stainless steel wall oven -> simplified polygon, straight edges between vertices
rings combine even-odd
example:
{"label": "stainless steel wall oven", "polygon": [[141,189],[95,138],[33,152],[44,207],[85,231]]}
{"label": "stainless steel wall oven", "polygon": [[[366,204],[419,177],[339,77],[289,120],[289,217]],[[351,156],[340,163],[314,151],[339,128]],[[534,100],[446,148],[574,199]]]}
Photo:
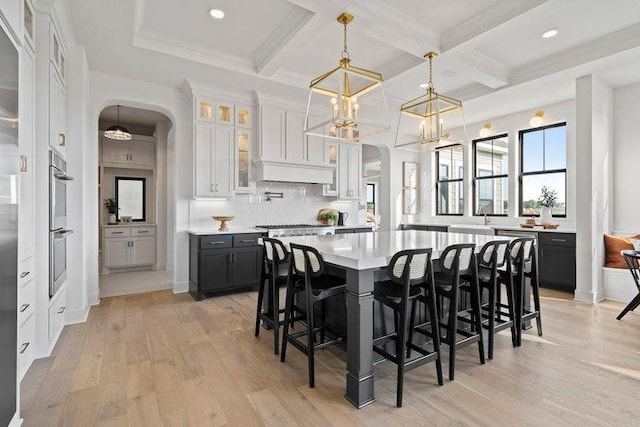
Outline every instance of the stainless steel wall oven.
{"label": "stainless steel wall oven", "polygon": [[67,183],[73,179],[66,171],[66,162],[51,149],[49,157],[50,190],[49,243],[49,268],[50,272],[49,289],[49,294],[51,298],[62,285],[66,279],[67,275],[67,237],[74,231],[67,229]]}

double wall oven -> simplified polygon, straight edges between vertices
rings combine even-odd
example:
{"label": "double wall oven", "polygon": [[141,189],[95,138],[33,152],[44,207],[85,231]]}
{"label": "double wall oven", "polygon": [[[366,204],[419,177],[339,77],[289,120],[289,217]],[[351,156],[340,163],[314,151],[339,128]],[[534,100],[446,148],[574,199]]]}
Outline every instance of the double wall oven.
{"label": "double wall oven", "polygon": [[57,154],[52,149],[49,153],[49,182],[50,186],[49,191],[50,208],[49,219],[49,268],[50,272],[49,285],[49,294],[51,298],[63,284],[67,276],[67,237],[74,232],[67,228],[67,183],[73,179],[66,171],[66,162]]}

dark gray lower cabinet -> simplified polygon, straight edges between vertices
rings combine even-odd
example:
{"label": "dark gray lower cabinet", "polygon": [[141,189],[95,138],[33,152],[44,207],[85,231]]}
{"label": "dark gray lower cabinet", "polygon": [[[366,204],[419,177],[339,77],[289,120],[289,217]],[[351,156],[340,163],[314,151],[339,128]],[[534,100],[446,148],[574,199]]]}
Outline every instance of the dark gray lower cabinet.
{"label": "dark gray lower cabinet", "polygon": [[262,265],[262,246],[257,243],[261,233],[247,234],[205,235],[190,234],[189,290],[193,297],[198,300],[204,299],[208,293],[225,292],[252,287],[259,284]]}
{"label": "dark gray lower cabinet", "polygon": [[539,276],[539,281],[541,286],[555,287],[572,291],[576,289],[576,237],[574,233],[540,232],[538,236]]}
{"label": "dark gray lower cabinet", "polygon": [[415,224],[401,224],[401,230],[408,230],[429,231],[444,232],[448,232],[448,226],[444,225],[437,225]]}
{"label": "dark gray lower cabinet", "polygon": [[335,234],[342,234],[361,233],[372,232],[372,227],[356,227],[352,228],[336,228],[335,230]]}

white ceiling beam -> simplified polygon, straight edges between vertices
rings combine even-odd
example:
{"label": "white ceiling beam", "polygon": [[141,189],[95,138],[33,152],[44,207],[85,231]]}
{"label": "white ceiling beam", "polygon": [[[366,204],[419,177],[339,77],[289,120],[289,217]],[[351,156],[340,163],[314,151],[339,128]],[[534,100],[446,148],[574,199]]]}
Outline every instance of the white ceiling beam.
{"label": "white ceiling beam", "polygon": [[441,52],[446,52],[465,47],[475,47],[480,41],[483,35],[488,33],[495,28],[549,1],[550,0],[530,0],[522,1],[505,0],[486,10],[442,33],[440,41]]}
{"label": "white ceiling beam", "polygon": [[256,74],[265,77],[273,77],[290,57],[291,53],[298,51],[310,42],[317,38],[317,34],[335,21],[338,16],[355,0],[335,0],[328,5],[312,0],[287,0],[296,6],[283,25],[273,32],[257,51],[254,60],[256,64]]}
{"label": "white ceiling beam", "polygon": [[480,83],[493,89],[507,85],[509,81],[510,69],[503,64],[475,50],[468,51],[447,55],[447,61],[451,64],[451,68],[455,69],[458,73],[463,74]]}

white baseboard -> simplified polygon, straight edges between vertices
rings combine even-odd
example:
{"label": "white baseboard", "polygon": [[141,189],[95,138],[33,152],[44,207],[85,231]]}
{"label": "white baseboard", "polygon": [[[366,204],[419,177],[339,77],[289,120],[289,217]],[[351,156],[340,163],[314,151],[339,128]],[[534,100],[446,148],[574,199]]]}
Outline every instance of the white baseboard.
{"label": "white baseboard", "polygon": [[12,419],[8,425],[8,427],[18,427],[22,425],[23,418],[22,420],[19,415],[19,410],[18,412],[17,410]]}
{"label": "white baseboard", "polygon": [[80,309],[74,310],[70,310],[65,313],[65,325],[75,324],[79,323],[83,323],[87,321],[88,315],[90,310],[90,306],[87,306]]}
{"label": "white baseboard", "polygon": [[97,292],[96,294],[92,294],[88,295],[88,299],[89,305],[99,305],[100,303],[99,295]]}
{"label": "white baseboard", "polygon": [[574,300],[580,302],[591,303],[595,303],[600,301],[604,299],[604,295],[602,290],[595,291],[585,291],[576,289],[574,296]]}
{"label": "white baseboard", "polygon": [[173,291],[175,294],[180,293],[184,293],[189,291],[189,286],[188,282],[181,282],[179,283],[175,283],[173,287]]}

